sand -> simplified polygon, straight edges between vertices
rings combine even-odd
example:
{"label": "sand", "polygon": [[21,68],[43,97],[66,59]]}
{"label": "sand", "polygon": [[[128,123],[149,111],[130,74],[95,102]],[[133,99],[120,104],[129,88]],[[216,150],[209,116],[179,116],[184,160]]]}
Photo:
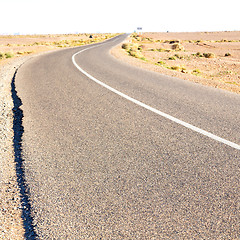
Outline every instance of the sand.
{"label": "sand", "polygon": [[[168,33],[152,33],[132,34],[125,42],[136,46],[140,49],[136,51],[141,54],[137,58],[129,55],[127,51],[122,49],[120,45],[110,51],[116,57],[130,64],[153,71],[206,85],[234,92],[240,94],[240,31],[234,31],[232,32],[214,32]],[[181,49],[172,49],[176,43]],[[205,57],[207,53],[211,53],[212,58]]]}

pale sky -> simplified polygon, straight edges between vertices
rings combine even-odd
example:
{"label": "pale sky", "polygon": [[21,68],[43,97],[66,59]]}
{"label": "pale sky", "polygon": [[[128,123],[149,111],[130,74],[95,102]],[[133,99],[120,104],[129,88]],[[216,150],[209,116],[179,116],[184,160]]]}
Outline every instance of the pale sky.
{"label": "pale sky", "polygon": [[125,0],[118,1],[110,0],[43,0],[39,1],[29,0],[0,0],[0,34],[13,34],[17,33],[24,34],[62,33],[107,32],[133,32],[137,27],[141,27],[144,32],[148,31],[163,32],[168,31],[172,32],[177,31],[223,31],[240,30],[239,0],[197,0]]}

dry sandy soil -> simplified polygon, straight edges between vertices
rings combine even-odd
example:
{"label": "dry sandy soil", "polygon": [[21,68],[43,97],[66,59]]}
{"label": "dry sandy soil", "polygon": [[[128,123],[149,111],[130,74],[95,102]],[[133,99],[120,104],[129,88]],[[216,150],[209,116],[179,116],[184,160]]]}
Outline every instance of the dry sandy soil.
{"label": "dry sandy soil", "polygon": [[14,133],[13,130],[13,103],[11,91],[11,83],[15,72],[19,67],[19,66],[32,57],[40,54],[44,52],[61,48],[78,46],[101,41],[114,36],[114,34],[93,34],[93,38],[89,38],[90,34],[79,34],[77,35],[52,35],[30,36],[0,36],[0,239],[6,239],[15,240],[24,239],[25,230],[24,229],[22,215],[22,209],[25,208],[22,199],[16,173],[16,165],[13,146]]}
{"label": "dry sandy soil", "polygon": [[122,44],[112,50],[111,53],[118,58],[134,65],[164,74],[200,83],[206,85],[231,91],[240,94],[240,31],[227,31],[225,32],[212,32],[178,33],[150,33],[132,34],[126,41],[125,49],[122,49]]}
{"label": "dry sandy soil", "polygon": [[[0,36],[0,64],[4,63],[10,58],[14,58],[19,57],[24,55],[35,54],[41,52],[43,52],[61,48],[73,47],[78,46],[89,44],[102,41],[111,37],[115,36],[117,34],[66,34],[64,35],[32,35]],[[92,35],[92,38],[89,36]]]}

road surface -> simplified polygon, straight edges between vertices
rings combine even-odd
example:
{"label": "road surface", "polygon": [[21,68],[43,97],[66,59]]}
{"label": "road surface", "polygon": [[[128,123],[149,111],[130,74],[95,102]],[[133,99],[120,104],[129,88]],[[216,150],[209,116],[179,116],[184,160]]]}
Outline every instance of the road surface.
{"label": "road surface", "polygon": [[[46,239],[216,239],[238,239],[240,235],[240,152],[238,148],[240,144],[240,96],[235,94],[147,71],[130,66],[113,58],[108,52],[111,48],[125,39],[127,35],[122,35],[102,43],[94,45],[57,51],[33,58],[20,67],[16,75],[15,82],[17,95],[21,100],[23,134],[20,140],[23,177],[27,209],[25,225],[27,238]],[[189,124],[189,128],[182,123]]]}

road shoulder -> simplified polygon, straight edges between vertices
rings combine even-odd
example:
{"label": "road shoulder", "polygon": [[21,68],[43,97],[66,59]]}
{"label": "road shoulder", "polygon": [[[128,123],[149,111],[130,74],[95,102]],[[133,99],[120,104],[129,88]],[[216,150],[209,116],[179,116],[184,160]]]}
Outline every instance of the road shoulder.
{"label": "road shoulder", "polygon": [[29,57],[23,57],[12,60],[5,63],[0,66],[0,106],[1,110],[0,127],[1,125],[0,134],[0,141],[1,145],[0,152],[0,192],[1,196],[0,201],[0,239],[24,239],[24,229],[22,217],[22,210],[20,190],[18,185],[16,171],[16,167],[13,144],[14,135],[13,128],[13,104],[11,92],[11,85],[12,79],[17,68],[26,61]]}
{"label": "road shoulder", "polygon": [[14,146],[17,144],[14,134],[14,112],[15,110],[12,95],[12,87],[14,76],[22,64],[32,58],[47,53],[43,52],[32,55],[24,56],[8,60],[0,64],[0,107],[1,111],[0,120],[0,197],[0,239],[15,239],[13,240],[25,239],[25,232],[23,210],[24,204],[23,197],[21,194],[21,183],[19,183],[20,176],[18,176],[19,172],[17,168],[19,167],[16,161]]}

